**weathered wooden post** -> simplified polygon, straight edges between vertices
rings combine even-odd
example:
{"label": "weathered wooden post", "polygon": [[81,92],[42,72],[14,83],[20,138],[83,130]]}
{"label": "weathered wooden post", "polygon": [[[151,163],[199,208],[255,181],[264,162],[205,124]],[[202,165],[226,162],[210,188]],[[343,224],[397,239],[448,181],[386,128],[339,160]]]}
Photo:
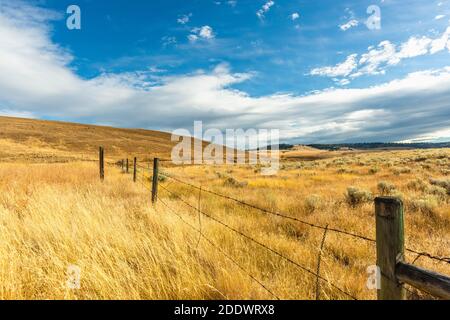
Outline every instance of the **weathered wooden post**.
{"label": "weathered wooden post", "polygon": [[124,159],[121,160],[121,164],[122,174],[124,171],[124,163],[125,165]]}
{"label": "weathered wooden post", "polygon": [[137,174],[137,158],[135,157],[134,156],[133,172],[133,182],[136,182]]}
{"label": "weathered wooden post", "polygon": [[159,167],[159,160],[158,158],[154,158],[153,163],[153,167],[152,186],[152,202],[153,204],[156,203],[157,199],[158,185]]}
{"label": "weathered wooden post", "polygon": [[100,146],[99,149],[99,168],[100,180],[103,181],[104,181],[104,148]]}
{"label": "weathered wooden post", "polygon": [[377,295],[379,300],[401,300],[405,299],[405,290],[403,284],[399,283],[396,276],[396,269],[397,263],[403,261],[404,255],[404,227],[403,204],[400,199],[393,197],[376,197],[375,201],[376,231],[377,265],[381,274],[381,283]]}
{"label": "weathered wooden post", "polygon": [[126,172],[128,175],[129,171],[129,161],[127,157],[126,162]]}

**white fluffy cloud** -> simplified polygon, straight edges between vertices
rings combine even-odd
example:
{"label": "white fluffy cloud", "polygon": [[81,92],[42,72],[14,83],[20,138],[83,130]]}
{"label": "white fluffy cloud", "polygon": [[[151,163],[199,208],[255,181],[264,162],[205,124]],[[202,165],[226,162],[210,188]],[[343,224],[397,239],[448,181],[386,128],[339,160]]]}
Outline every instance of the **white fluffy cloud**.
{"label": "white fluffy cloud", "polygon": [[344,24],[340,25],[339,24],[339,28],[343,31],[346,31],[351,28],[354,27],[355,27],[359,25],[359,22],[357,20],[353,19]]}
{"label": "white fluffy cloud", "polygon": [[294,21],[300,18],[300,14],[297,12],[295,12],[290,15],[292,16],[290,16],[292,21]]}
{"label": "white fluffy cloud", "polygon": [[405,42],[397,46],[391,42],[386,40],[381,42],[375,47],[370,47],[367,52],[361,55],[358,61],[358,54],[352,54],[347,57],[345,61],[334,66],[329,66],[311,69],[310,75],[326,76],[331,78],[342,77],[349,77],[346,79],[336,79],[341,83],[350,83],[348,78],[353,79],[365,75],[371,75],[384,74],[387,68],[398,64],[404,59],[411,58],[428,54],[433,54],[447,49],[450,53],[450,27],[448,27],[438,38],[432,38],[424,36],[420,37],[411,37]]}
{"label": "white fluffy cloud", "polygon": [[184,25],[188,23],[189,22],[191,17],[192,17],[192,13],[188,13],[190,14],[186,14],[181,16],[177,19],[177,23]]}
{"label": "white fluffy cloud", "polygon": [[256,13],[256,16],[257,14],[258,18],[263,19],[265,18],[265,15],[271,8],[275,3],[274,1],[270,0],[268,0]]}
{"label": "white fluffy cloud", "polygon": [[399,63],[400,59],[396,53],[396,46],[388,41],[382,41],[376,48],[372,48],[366,53],[362,55],[359,61],[358,66],[359,66],[358,71],[351,75],[351,77],[357,77],[364,74],[375,74],[384,73],[384,66],[395,65]]}
{"label": "white fluffy cloud", "polygon": [[342,31],[346,31],[354,27],[356,27],[359,25],[359,21],[356,19],[355,14],[350,8],[345,8],[345,16],[341,18],[344,20],[348,22],[342,24],[338,26]]}
{"label": "white fluffy cloud", "polygon": [[[283,140],[310,142],[376,141],[388,141],[416,139],[426,136],[430,140],[440,137],[450,126],[450,68],[411,74],[404,79],[365,89],[335,89],[302,96],[287,94],[275,94],[255,97],[232,87],[237,84],[251,80],[253,73],[233,73],[228,65],[220,64],[210,71],[166,77],[158,76],[156,83],[149,72],[137,72],[117,74],[105,74],[90,80],[80,78],[70,67],[73,57],[51,41],[46,19],[50,19],[50,15],[43,19],[41,14],[36,15],[32,8],[21,10],[19,17],[2,7],[0,13],[0,114],[41,117],[82,122],[108,124],[116,126],[169,130],[180,128],[190,128],[194,120],[202,120],[205,127],[228,128],[280,128]],[[354,69],[355,58],[349,58],[347,64],[331,72],[337,75],[346,75]]]}
{"label": "white fluffy cloud", "polygon": [[324,76],[335,77],[345,77],[351,74],[357,67],[357,56],[358,55],[354,54],[347,57],[345,61],[335,66],[330,66],[319,68],[312,69],[310,73],[312,75]]}
{"label": "white fluffy cloud", "polygon": [[414,57],[424,55],[428,53],[430,45],[431,44],[433,40],[429,38],[425,37],[417,38],[412,36],[409,40],[401,45],[398,53],[397,54],[397,59],[411,58]]}
{"label": "white fluffy cloud", "polygon": [[213,29],[209,26],[206,25],[199,28],[195,28],[191,30],[191,34],[189,36],[188,34],[188,39],[193,42],[194,42],[200,39],[210,40],[215,38],[215,35]]}

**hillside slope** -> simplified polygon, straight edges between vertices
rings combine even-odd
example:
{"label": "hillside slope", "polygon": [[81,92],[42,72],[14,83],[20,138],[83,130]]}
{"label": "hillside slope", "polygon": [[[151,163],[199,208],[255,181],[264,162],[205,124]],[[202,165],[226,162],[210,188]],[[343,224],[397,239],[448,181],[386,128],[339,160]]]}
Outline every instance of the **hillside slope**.
{"label": "hillside slope", "polygon": [[145,157],[157,157],[165,158],[169,157],[172,148],[175,143],[171,141],[171,133],[139,129],[122,129],[110,127],[51,121],[5,117],[0,117],[0,161],[15,161],[20,160],[27,161],[64,162],[68,161],[96,159],[99,145],[105,146],[105,156],[110,159],[130,155]]}

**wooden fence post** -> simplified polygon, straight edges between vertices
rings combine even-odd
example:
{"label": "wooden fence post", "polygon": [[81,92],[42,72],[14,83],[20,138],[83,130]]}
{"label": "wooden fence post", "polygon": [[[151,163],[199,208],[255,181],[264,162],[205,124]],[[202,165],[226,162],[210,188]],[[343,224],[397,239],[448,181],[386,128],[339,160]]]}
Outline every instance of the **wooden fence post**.
{"label": "wooden fence post", "polygon": [[126,172],[128,175],[129,171],[129,161],[127,157],[126,162]]}
{"label": "wooden fence post", "polygon": [[157,199],[158,185],[159,167],[159,160],[158,158],[154,158],[153,163],[153,168],[152,187],[152,202],[153,204],[156,203]]}
{"label": "wooden fence post", "polygon": [[404,300],[406,296],[404,286],[397,280],[396,273],[396,267],[397,263],[403,261],[404,255],[404,227],[403,204],[400,199],[393,197],[376,197],[375,202],[376,228],[376,237],[377,265],[381,274],[381,283],[377,295],[379,300]]}
{"label": "wooden fence post", "polygon": [[137,174],[137,159],[138,158],[134,157],[133,173],[133,182],[136,182]]}
{"label": "wooden fence post", "polygon": [[121,164],[122,174],[124,171],[124,163],[125,165],[124,159],[121,160]]}
{"label": "wooden fence post", "polygon": [[103,181],[104,181],[104,149],[103,147],[99,147],[99,168],[100,180]]}

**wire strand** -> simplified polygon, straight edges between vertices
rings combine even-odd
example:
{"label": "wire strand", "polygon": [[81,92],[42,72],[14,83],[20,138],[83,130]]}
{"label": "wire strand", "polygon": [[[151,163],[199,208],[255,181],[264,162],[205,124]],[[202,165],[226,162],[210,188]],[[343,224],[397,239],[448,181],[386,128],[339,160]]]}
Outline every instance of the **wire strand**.
{"label": "wire strand", "polygon": [[252,275],[246,270],[236,261],[229,255],[226,253],[211,240],[205,236],[204,235],[201,231],[189,223],[187,222],[177,213],[161,199],[159,199],[160,202],[174,214],[183,222],[194,230],[198,232],[203,239],[217,250],[227,258],[234,264],[249,277],[257,283],[269,293],[278,300],[280,300],[280,298],[270,290],[260,281]]}
{"label": "wire strand", "polygon": [[[203,188],[202,187],[202,191],[203,191],[222,198],[234,201],[240,204],[260,211],[269,214],[280,217],[286,219],[294,221],[316,228],[324,230],[326,229],[326,227],[303,220],[281,213],[268,210],[232,197],[225,195]],[[342,234],[363,240],[374,243],[376,243],[376,240],[371,238],[347,231],[331,227],[326,230],[341,234]],[[438,261],[443,262],[450,263],[450,257],[441,257],[437,256],[424,252],[419,252],[413,249],[405,248],[406,251],[426,257]],[[172,179],[180,183],[194,188],[199,189],[199,187],[195,185],[185,181],[181,180],[163,172],[159,173],[170,179]]]}
{"label": "wire strand", "polygon": [[[329,281],[311,270],[303,266],[291,259],[287,257],[275,250],[245,234],[241,232],[212,216],[211,215],[200,210],[197,210],[202,214],[212,220],[220,224],[230,230],[251,241],[255,243],[269,251],[275,254],[292,264],[303,270],[308,273],[309,273],[326,282],[331,286],[353,299],[356,300],[358,299],[352,295]],[[195,210],[196,208],[179,196],[161,185],[161,187],[187,205]]]}
{"label": "wire strand", "polygon": [[[328,225],[327,225],[325,230],[324,231],[319,250],[318,257],[316,273],[319,275],[320,274],[321,258],[325,242],[326,236],[328,229],[327,230]],[[318,276],[316,279],[316,300],[319,300],[320,294],[320,284]]]}

